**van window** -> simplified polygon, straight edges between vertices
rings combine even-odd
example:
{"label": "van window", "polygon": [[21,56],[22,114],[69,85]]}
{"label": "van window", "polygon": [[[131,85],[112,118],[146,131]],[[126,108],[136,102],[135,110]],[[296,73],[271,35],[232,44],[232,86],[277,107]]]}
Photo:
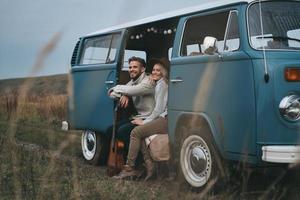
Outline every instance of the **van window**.
{"label": "van window", "polygon": [[250,6],[248,10],[248,28],[250,39],[250,43],[252,47],[259,50],[266,49],[270,49],[274,50],[279,49],[300,50],[300,2],[292,1],[267,1],[265,2],[255,3]]}
{"label": "van window", "polygon": [[[293,30],[291,30],[287,32],[287,36],[290,38],[296,38],[298,37],[299,39],[300,33],[300,27],[299,29]],[[289,46],[292,47],[300,48],[300,42],[298,41],[293,40],[289,40]]]}
{"label": "van window", "polygon": [[128,59],[133,56],[139,57],[145,59],[146,61],[146,53],[145,51],[135,50],[131,50],[125,49],[124,56],[123,65],[122,69],[123,71],[127,71],[129,67]]}
{"label": "van window", "polygon": [[117,50],[117,45],[119,44],[120,38],[120,34],[111,34],[113,35],[108,35],[95,37],[91,38],[86,38],[83,43],[83,48],[81,56],[80,63],[81,65],[90,64],[99,64],[110,63],[114,62]]}
{"label": "van window", "polygon": [[[181,47],[181,56],[192,56],[199,55],[203,54],[204,50],[203,42],[205,37],[208,36],[216,38],[217,40],[216,44],[218,52],[223,52],[224,50],[229,51],[235,50],[239,48],[239,39],[237,17],[237,12],[233,11],[231,12],[227,11],[229,12],[224,12],[210,15],[193,17],[187,20],[185,27],[185,30],[183,35],[183,39]],[[227,27],[226,44],[226,48],[224,48],[224,40],[226,29]]]}
{"label": "van window", "polygon": [[231,11],[229,15],[228,20],[225,36],[224,43],[224,51],[234,51],[239,49],[240,44],[240,40],[238,22],[238,15],[237,11]]}

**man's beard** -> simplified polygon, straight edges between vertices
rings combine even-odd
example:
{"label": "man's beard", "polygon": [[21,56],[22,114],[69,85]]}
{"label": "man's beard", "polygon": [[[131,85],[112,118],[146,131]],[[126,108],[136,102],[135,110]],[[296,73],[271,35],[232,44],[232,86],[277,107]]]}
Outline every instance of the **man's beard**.
{"label": "man's beard", "polygon": [[134,77],[130,76],[133,81],[137,80],[140,76],[142,73],[138,74],[137,73]]}

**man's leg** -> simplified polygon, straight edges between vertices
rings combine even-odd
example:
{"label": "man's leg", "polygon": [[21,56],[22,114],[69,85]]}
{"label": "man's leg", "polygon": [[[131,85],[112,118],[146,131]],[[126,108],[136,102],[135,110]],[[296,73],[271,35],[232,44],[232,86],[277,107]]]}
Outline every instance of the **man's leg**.
{"label": "man's leg", "polygon": [[129,146],[130,138],[130,134],[132,130],[133,129],[137,126],[136,125],[131,123],[130,120],[129,122],[122,124],[117,130],[116,138],[121,140],[123,141],[125,146],[124,145],[125,159],[127,156]]}
{"label": "man's leg", "polygon": [[[106,131],[105,137],[108,142],[110,142],[112,137],[113,127],[113,125],[109,127]],[[116,134],[117,136],[117,132],[118,128],[124,124],[126,124],[130,122],[130,120],[128,119],[123,119],[119,121],[117,121],[115,126]]]}

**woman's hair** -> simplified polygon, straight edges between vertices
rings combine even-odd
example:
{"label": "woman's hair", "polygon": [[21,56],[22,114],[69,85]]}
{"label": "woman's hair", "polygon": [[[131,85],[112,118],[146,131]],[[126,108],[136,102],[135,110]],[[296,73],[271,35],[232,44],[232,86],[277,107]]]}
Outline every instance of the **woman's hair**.
{"label": "woman's hair", "polygon": [[153,66],[157,64],[161,67],[161,72],[163,76],[162,78],[163,78],[166,83],[168,83],[169,75],[169,67],[170,63],[168,59],[163,58],[161,59],[156,59],[154,60],[154,64]]}

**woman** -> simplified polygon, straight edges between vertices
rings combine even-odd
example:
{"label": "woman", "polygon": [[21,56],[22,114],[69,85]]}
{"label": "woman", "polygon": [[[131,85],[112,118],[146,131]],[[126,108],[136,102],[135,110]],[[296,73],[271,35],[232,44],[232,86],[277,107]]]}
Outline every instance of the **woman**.
{"label": "woman", "polygon": [[152,80],[156,82],[155,93],[155,107],[150,116],[143,120],[141,119],[136,119],[131,122],[137,125],[139,125],[133,129],[130,136],[130,142],[126,165],[124,167],[120,174],[115,177],[120,179],[132,176],[136,176],[140,173],[135,169],[135,163],[139,150],[141,149],[143,154],[146,166],[147,172],[146,180],[153,176],[154,168],[154,164],[148,151],[145,144],[145,138],[155,134],[167,134],[167,118],[166,120],[167,112],[168,86],[168,63],[163,60],[156,60],[155,64],[152,71],[151,76]]}

